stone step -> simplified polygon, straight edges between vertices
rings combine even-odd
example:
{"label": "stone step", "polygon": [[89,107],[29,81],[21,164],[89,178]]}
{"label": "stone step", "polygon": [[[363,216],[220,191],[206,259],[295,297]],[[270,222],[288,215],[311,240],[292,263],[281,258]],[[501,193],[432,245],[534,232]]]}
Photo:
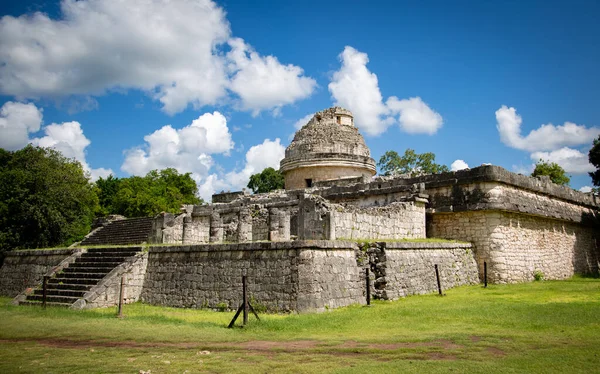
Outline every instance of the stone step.
{"label": "stone step", "polygon": [[[114,242],[110,244],[119,245],[131,245],[140,244],[141,242],[134,241],[130,242],[121,241],[117,242]],[[94,246],[105,245],[105,243],[101,242],[87,242],[89,243],[80,244],[83,246]]]}
{"label": "stone step", "polygon": [[[19,302],[19,305],[32,306],[36,306],[41,307],[43,302],[39,301],[34,301],[26,300],[28,301],[23,301]],[[46,304],[47,306],[56,307],[66,307],[66,308],[70,307],[73,303],[68,303],[48,302],[48,300]]]}
{"label": "stone step", "polygon": [[81,245],[118,244],[135,244],[145,242],[147,242],[152,229],[153,217],[142,217],[140,218],[136,218],[114,221],[101,228],[87,238],[82,241]]}
{"label": "stone step", "polygon": [[108,232],[124,232],[122,231],[136,232],[140,233],[147,232],[147,230],[151,229],[151,226],[140,227],[140,226],[131,225],[129,226],[108,226],[101,229],[97,231],[94,235],[103,235]]}
{"label": "stone step", "polygon": [[109,254],[105,256],[83,256],[83,255],[77,259],[76,259],[75,263],[85,263],[90,262],[95,263],[93,262],[102,263],[108,263],[112,262],[113,263],[122,263],[128,257],[122,256],[117,257],[110,254]]}
{"label": "stone step", "polygon": [[[80,298],[88,291],[86,290],[82,290],[60,289],[47,289],[47,293],[46,291],[47,296],[68,296]],[[43,290],[37,289],[36,289],[33,294],[33,295],[38,296],[43,296]]]}
{"label": "stone step", "polygon": [[[110,269],[114,268],[120,264],[122,263],[122,261],[114,262],[91,262],[85,261],[87,262],[75,262],[69,265],[69,268],[85,268],[89,267],[106,268],[110,268]],[[65,270],[68,268],[64,269]]]}
{"label": "stone step", "polygon": [[58,278],[53,278],[49,280],[49,284],[52,284],[52,286],[57,285],[75,284],[82,285],[87,285],[92,286],[97,284],[98,282],[98,278],[76,278],[56,277]]}
{"label": "stone step", "polygon": [[[134,245],[143,243],[148,242],[147,238],[128,238],[124,239],[116,238],[112,238],[102,239],[103,238],[91,240],[81,244],[83,246],[102,246],[107,244],[118,245]],[[105,240],[113,240],[110,242],[106,243]]]}
{"label": "stone step", "polygon": [[[72,304],[79,299],[79,297],[67,296],[47,296],[46,300],[47,302],[56,303],[63,303],[71,305]],[[43,296],[41,295],[29,295],[26,300],[29,301],[41,301],[43,300]]]}
{"label": "stone step", "polygon": [[92,284],[78,284],[74,282],[70,283],[54,284],[49,283],[48,287],[52,287],[52,289],[71,290],[84,291],[86,292],[92,288],[97,282],[95,282]]}
{"label": "stone step", "polygon": [[94,279],[98,280],[104,278],[108,272],[96,273],[72,272],[68,272],[70,273],[63,273],[61,274],[61,278],[75,279]]}
{"label": "stone step", "polygon": [[98,238],[112,236],[116,237],[119,236],[123,238],[134,237],[147,237],[149,233],[145,231],[135,232],[137,231],[128,230],[125,230],[121,231],[116,231],[100,233],[100,232],[94,235],[93,238]]}
{"label": "stone step", "polygon": [[133,253],[138,252],[142,250],[142,247],[138,247],[134,246],[130,247],[123,247],[116,246],[112,247],[101,247],[89,248],[87,249],[87,253],[117,253],[124,252],[128,253],[135,252]]}
{"label": "stone step", "polygon": [[83,268],[75,267],[64,268],[62,274],[83,273],[101,273],[106,275],[107,274],[115,268],[111,267],[81,267]]}
{"label": "stone step", "polygon": [[132,250],[126,251],[125,250],[119,251],[99,251],[89,252],[83,253],[81,257],[83,258],[90,257],[130,257],[141,251],[141,249],[137,250],[136,248],[136,250]]}

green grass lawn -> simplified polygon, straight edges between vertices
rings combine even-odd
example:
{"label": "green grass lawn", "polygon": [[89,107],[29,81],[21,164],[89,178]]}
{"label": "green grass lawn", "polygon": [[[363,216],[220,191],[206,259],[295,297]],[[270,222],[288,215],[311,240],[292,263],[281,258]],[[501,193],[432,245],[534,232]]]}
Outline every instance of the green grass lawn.
{"label": "green grass lawn", "polygon": [[251,314],[249,326],[242,328],[226,329],[234,313],[156,307],[142,304],[127,305],[124,309],[125,319],[116,319],[116,308],[82,311],[48,308],[11,306],[9,298],[0,298],[0,373],[138,373],[142,371],[157,373],[234,372],[242,373],[296,372],[382,372],[399,372],[564,373],[585,373],[600,372],[600,279],[575,278],[567,281],[547,281],[513,285],[471,286],[447,290],[445,298],[436,295],[414,296],[392,302],[374,302],[371,307],[353,306],[320,314],[262,315],[259,323]]}

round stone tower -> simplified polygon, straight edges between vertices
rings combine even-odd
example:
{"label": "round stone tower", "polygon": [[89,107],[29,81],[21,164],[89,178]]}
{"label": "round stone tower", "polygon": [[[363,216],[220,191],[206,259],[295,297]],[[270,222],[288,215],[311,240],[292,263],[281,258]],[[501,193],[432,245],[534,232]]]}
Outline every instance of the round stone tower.
{"label": "round stone tower", "polygon": [[321,111],[315,114],[310,121],[299,130],[285,152],[285,158],[281,161],[280,170],[283,174],[285,179],[285,189],[297,189],[311,187],[314,182],[348,177],[373,176],[376,172],[375,162],[370,156],[370,152],[358,130],[353,123],[353,116],[351,112],[338,106]]}

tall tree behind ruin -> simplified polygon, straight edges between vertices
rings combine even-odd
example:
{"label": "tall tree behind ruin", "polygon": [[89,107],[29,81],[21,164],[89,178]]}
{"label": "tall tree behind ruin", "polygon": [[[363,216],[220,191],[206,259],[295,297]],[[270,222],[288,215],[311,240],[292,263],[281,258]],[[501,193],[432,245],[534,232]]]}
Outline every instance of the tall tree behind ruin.
{"label": "tall tree behind ruin", "polygon": [[272,191],[278,189],[284,189],[284,178],[282,174],[277,170],[271,167],[266,168],[260,173],[253,174],[250,178],[247,187],[251,189],[255,193],[264,193]]}
{"label": "tall tree behind ruin", "polygon": [[137,217],[152,216],[162,212],[178,213],[182,204],[199,204],[203,201],[197,196],[198,190],[196,183],[192,178],[190,173],[180,174],[173,168],[150,171],[145,177],[134,176],[126,178],[116,178],[112,176],[105,178],[100,178],[96,183],[101,206],[100,215],[119,214],[128,217]]}
{"label": "tall tree behind ruin", "polygon": [[402,157],[395,151],[387,151],[381,157],[377,164],[383,174],[388,176],[391,175],[410,174],[412,176],[423,174],[436,174],[449,171],[449,168],[445,165],[435,163],[435,153],[429,152],[418,154],[412,149],[407,149]]}
{"label": "tall tree behind ruin", "polygon": [[531,175],[533,177],[542,176],[546,176],[550,177],[551,181],[556,184],[568,186],[570,182],[570,177],[566,175],[565,170],[561,166],[556,163],[552,162],[546,162],[540,159],[536,164],[535,168]]}

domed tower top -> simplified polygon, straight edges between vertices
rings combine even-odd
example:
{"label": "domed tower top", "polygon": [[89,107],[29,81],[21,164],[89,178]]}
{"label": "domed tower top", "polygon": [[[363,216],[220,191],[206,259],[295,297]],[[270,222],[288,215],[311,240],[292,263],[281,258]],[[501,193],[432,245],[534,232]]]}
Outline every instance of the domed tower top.
{"label": "domed tower top", "polygon": [[299,130],[285,152],[285,157],[281,162],[280,169],[285,178],[285,189],[293,189],[311,187],[313,182],[347,177],[372,176],[376,173],[375,162],[370,156],[370,152],[358,130],[354,125],[352,113],[344,108],[334,107],[322,111],[315,114],[310,121]]}

